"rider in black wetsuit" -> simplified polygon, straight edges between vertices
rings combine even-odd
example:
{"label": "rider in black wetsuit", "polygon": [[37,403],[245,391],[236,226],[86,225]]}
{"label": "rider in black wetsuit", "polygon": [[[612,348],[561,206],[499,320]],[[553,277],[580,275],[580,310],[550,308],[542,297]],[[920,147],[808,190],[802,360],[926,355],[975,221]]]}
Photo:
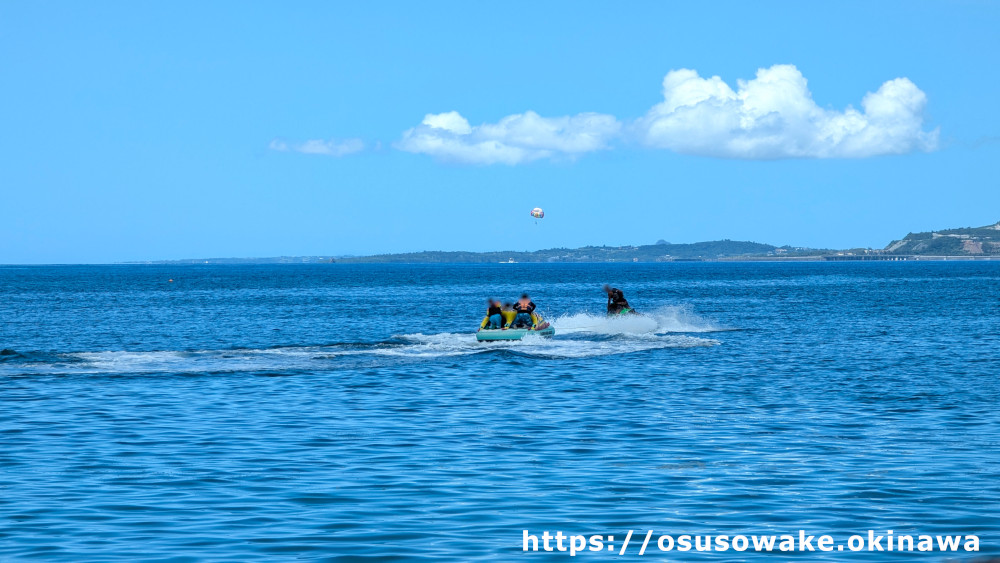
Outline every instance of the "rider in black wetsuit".
{"label": "rider in black wetsuit", "polygon": [[621,290],[612,287],[606,284],[607,285],[602,286],[608,297],[607,310],[608,315],[615,315],[624,310],[633,311],[625,298]]}

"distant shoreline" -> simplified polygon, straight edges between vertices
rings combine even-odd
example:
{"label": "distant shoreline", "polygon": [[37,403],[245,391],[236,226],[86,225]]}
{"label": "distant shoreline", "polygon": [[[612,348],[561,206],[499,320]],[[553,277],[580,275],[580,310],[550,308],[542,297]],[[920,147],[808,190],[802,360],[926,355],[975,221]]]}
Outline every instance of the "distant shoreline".
{"label": "distant shoreline", "polygon": [[588,246],[576,248],[554,248],[530,251],[424,251],[357,256],[353,255],[287,256],[248,258],[223,257],[188,259],[127,261],[111,263],[123,265],[242,265],[265,264],[458,264],[539,263],[588,263],[597,264],[620,263],[721,262],[849,262],[868,261],[889,262],[906,261],[1000,261],[1000,222],[986,227],[970,227],[907,234],[903,239],[894,240],[882,249],[862,248],[839,249],[780,246],[749,241],[721,240],[674,244],[661,240],[649,245],[601,246]]}
{"label": "distant shoreline", "polygon": [[[383,264],[405,265],[432,264],[465,265],[546,264],[648,264],[716,262],[730,263],[747,262],[765,262],[788,263],[815,262],[951,262],[959,261],[964,262],[1000,261],[1000,256],[936,256],[856,255],[821,255],[819,256],[793,256],[789,257],[769,256],[755,256],[704,258],[692,258],[660,260],[641,260],[637,261],[621,260],[591,261],[571,260],[495,262],[477,261],[415,261],[343,260],[280,260],[258,259],[190,259],[170,261],[140,261],[113,263],[107,265],[161,265],[184,266],[213,265],[319,265],[323,264],[334,265]],[[5,264],[10,267],[19,264]]]}
{"label": "distant shoreline", "polygon": [[780,246],[749,241],[721,240],[675,244],[662,240],[650,245],[606,246],[588,246],[576,248],[555,248],[531,251],[427,251],[358,256],[286,256],[263,258],[214,258],[125,262],[129,264],[272,264],[359,263],[425,264],[429,263],[470,264],[509,263],[652,263],[675,262],[742,262],[927,261],[1000,261],[1000,222],[990,226],[961,228],[908,234],[901,239],[892,241],[883,249],[861,248],[838,249]]}
{"label": "distant shoreline", "polygon": [[888,262],[1000,262],[1000,256],[887,256],[883,258],[866,258],[862,256],[831,256],[785,257],[733,257],[647,261],[626,261],[620,260],[598,261],[551,261],[479,262],[457,261],[453,262],[441,261],[384,261],[270,261],[266,259],[184,260],[111,262],[107,263],[58,263],[38,264],[6,263],[0,264],[0,268],[24,268],[62,266],[205,266],[234,266],[273,265],[294,267],[300,265],[404,265],[495,265],[500,266],[505,265],[586,264],[627,264],[746,263],[768,262],[775,263],[829,263]]}

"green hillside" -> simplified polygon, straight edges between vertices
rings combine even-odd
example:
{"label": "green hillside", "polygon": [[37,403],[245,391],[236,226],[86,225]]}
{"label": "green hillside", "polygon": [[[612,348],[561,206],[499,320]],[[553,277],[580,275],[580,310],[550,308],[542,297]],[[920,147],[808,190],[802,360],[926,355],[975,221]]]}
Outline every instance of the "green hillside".
{"label": "green hillside", "polygon": [[901,240],[894,241],[885,247],[885,252],[893,254],[937,256],[963,256],[986,255],[1000,255],[1000,221],[997,224],[983,227],[950,229],[938,231],[910,233]]}
{"label": "green hillside", "polygon": [[518,262],[640,262],[711,259],[738,257],[765,256],[777,253],[788,253],[797,254],[795,250],[754,242],[722,240],[687,244],[658,243],[653,245],[612,247],[604,246],[591,246],[573,249],[562,248],[531,251],[463,252],[428,251],[413,253],[379,255],[338,259],[342,263],[492,263],[513,261]]}
{"label": "green hillside", "polygon": [[887,259],[909,256],[1000,257],[1000,222],[994,225],[972,228],[961,228],[908,234],[903,239],[893,241],[882,250],[856,249],[837,251],[773,245],[747,241],[720,240],[685,244],[672,244],[662,240],[650,245],[630,246],[590,246],[572,249],[560,248],[532,251],[501,251],[481,252],[459,251],[433,251],[365,256],[310,256],[259,258],[219,258],[148,262],[180,264],[277,264],[342,263],[486,263],[615,262],[659,262],[701,260],[848,259]]}

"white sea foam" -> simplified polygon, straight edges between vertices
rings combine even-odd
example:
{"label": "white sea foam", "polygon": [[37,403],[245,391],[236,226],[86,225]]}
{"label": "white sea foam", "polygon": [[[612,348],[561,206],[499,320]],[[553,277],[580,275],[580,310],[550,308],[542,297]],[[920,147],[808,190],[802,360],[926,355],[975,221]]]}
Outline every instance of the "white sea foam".
{"label": "white sea foam", "polygon": [[681,333],[699,333],[724,330],[680,307],[665,307],[650,314],[610,317],[581,313],[553,318],[556,335],[553,339],[530,335],[519,341],[478,342],[473,332],[424,334],[418,333],[395,336],[396,342],[321,346],[295,346],[271,348],[181,351],[101,351],[64,354],[64,361],[39,364],[4,366],[5,370],[21,374],[70,373],[125,374],[253,372],[264,372],[329,369],[350,357],[371,359],[377,362],[400,360],[423,361],[505,351],[533,357],[570,358],[598,357],[669,348],[683,348],[718,345],[720,341]]}
{"label": "white sea foam", "polygon": [[596,340],[567,339],[563,340],[555,339],[527,338],[517,343],[512,350],[525,355],[565,358],[583,358],[607,356],[640,352],[650,350],[670,348],[687,348],[703,346],[711,346],[719,344],[717,340],[675,335],[636,338]]}
{"label": "white sea foam", "polygon": [[284,348],[220,350],[182,351],[153,351],[141,352],[119,351],[84,352],[66,355],[69,359],[82,360],[82,362],[62,365],[65,371],[79,373],[162,373],[251,371],[256,370],[304,369],[315,366],[314,360],[318,355],[328,353],[324,347],[286,347]]}
{"label": "white sea foam", "polygon": [[360,350],[356,353],[368,353],[381,356],[423,358],[448,357],[475,354],[489,351],[489,347],[479,345],[493,343],[478,343],[474,333],[440,333],[427,335],[420,333],[400,335],[399,338],[405,341],[405,345],[365,350]]}
{"label": "white sea foam", "polygon": [[585,313],[561,316],[551,320],[558,334],[573,334],[588,333],[606,335],[694,333],[716,332],[726,330],[695,314],[685,307],[667,306],[639,315],[622,315],[610,317]]}
{"label": "white sea foam", "polygon": [[457,333],[431,334],[411,334],[400,337],[412,343],[412,345],[381,351],[381,354],[411,357],[440,357],[466,355],[499,350],[506,350],[524,355],[540,357],[569,358],[597,357],[667,348],[685,348],[718,345],[717,340],[680,335],[661,335],[650,332],[625,335],[621,333],[606,333],[622,335],[616,338],[585,339],[577,338],[559,338],[560,331],[557,327],[557,337],[548,339],[537,335],[529,335],[519,341],[476,342],[474,335]]}

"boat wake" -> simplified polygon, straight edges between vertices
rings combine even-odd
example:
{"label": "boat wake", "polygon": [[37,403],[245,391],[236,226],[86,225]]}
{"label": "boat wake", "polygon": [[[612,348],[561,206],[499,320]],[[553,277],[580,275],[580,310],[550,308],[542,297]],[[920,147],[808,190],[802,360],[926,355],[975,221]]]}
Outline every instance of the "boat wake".
{"label": "boat wake", "polygon": [[581,334],[561,336],[558,327],[554,339],[530,335],[521,340],[507,341],[477,342],[474,335],[450,333],[428,335],[420,334],[410,334],[399,337],[410,344],[387,353],[411,357],[415,354],[426,357],[439,357],[502,352],[539,358],[588,358],[632,353],[658,349],[703,347],[718,345],[718,340],[682,335],[634,334],[609,334],[588,339]]}
{"label": "boat wake", "polygon": [[554,319],[552,323],[559,335],[588,333],[604,335],[626,335],[688,333],[706,333],[730,331],[734,329],[721,327],[691,312],[687,307],[673,306],[665,306],[648,313],[633,315],[606,316],[584,313],[562,316]]}
{"label": "boat wake", "polygon": [[386,341],[342,343],[311,346],[279,346],[268,348],[243,348],[181,351],[171,350],[149,351],[89,351],[66,353],[21,353],[6,349],[0,364],[0,375],[91,374],[192,374],[245,372],[258,373],[301,373],[343,369],[358,366],[374,367],[399,363],[423,362],[483,354],[510,354],[542,359],[587,358],[628,354],[660,349],[706,347],[721,344],[718,340],[695,334],[727,331],[681,308],[662,308],[650,314],[607,318],[585,313],[562,316],[551,321],[557,330],[555,339],[530,335],[519,341],[478,342],[473,332],[421,333],[397,335]]}

